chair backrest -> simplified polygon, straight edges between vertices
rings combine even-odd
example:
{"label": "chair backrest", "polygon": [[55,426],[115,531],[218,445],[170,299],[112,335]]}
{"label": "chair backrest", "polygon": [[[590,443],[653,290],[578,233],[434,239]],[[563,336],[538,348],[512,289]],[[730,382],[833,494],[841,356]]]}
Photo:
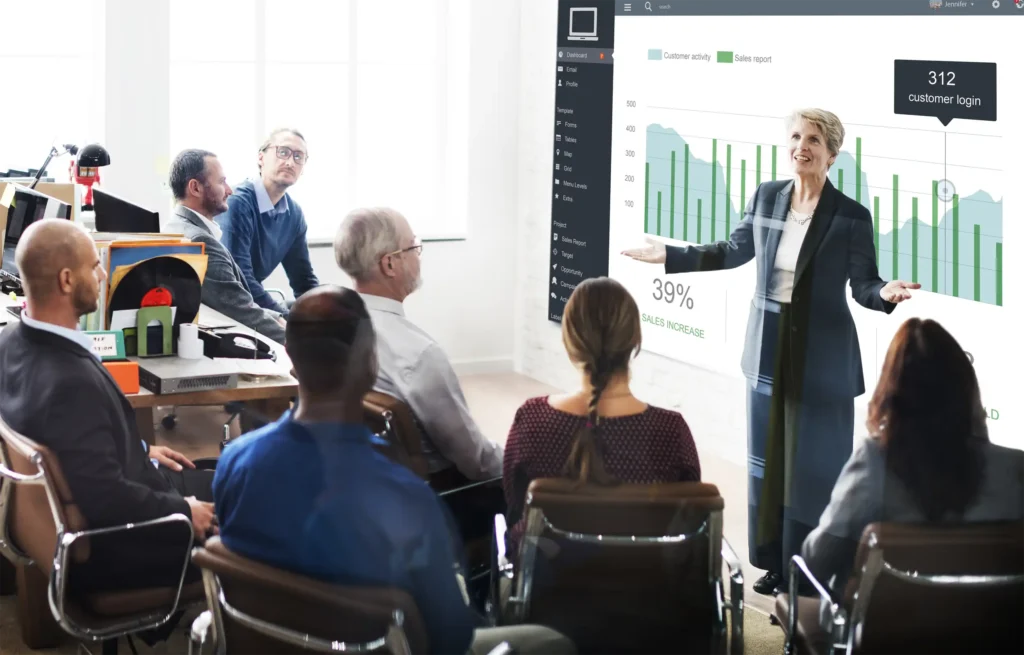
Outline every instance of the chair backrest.
{"label": "chair backrest", "polygon": [[[203,570],[207,599],[215,618],[216,638],[223,641],[227,653],[266,654],[297,651],[295,646],[251,627],[250,618],[277,628],[333,643],[333,650],[352,650],[356,644],[368,644],[385,638],[394,627],[394,612],[401,611],[402,629],[411,653],[428,653],[427,637],[421,616],[412,597],[404,591],[392,588],[339,586],[282,570],[245,558],[231,551],[216,537],[193,551],[193,562]],[[342,641],[348,646],[343,649],[338,646]]]}
{"label": "chair backrest", "polygon": [[[48,448],[13,430],[4,420],[0,417],[0,457],[5,468],[15,475],[4,475],[4,502],[0,506],[1,538],[32,560],[47,577],[52,571],[58,536],[61,529],[71,532],[87,529],[87,524],[80,510],[74,501],[56,455]],[[83,538],[74,542],[70,553],[72,561],[83,562],[89,558],[89,539]]]}
{"label": "chair backrest", "polygon": [[846,606],[850,608],[850,652],[952,653],[973,652],[1024,652],[1024,521],[949,525],[944,526],[885,523],[869,524],[862,535],[855,561],[854,576],[847,588]]}
{"label": "chair backrest", "polygon": [[721,626],[716,625],[716,586],[720,580],[723,501],[715,485],[696,483],[603,486],[583,485],[565,479],[542,479],[531,482],[526,499],[527,529],[520,547],[513,596],[523,600],[523,621],[545,624],[558,629],[575,642],[579,652],[713,652]]}
{"label": "chair backrest", "polygon": [[372,391],[363,398],[364,419],[371,430],[386,439],[390,446],[387,454],[393,459],[406,466],[425,480],[429,473],[429,466],[423,451],[422,433],[409,406],[402,401],[390,395],[380,392]]}

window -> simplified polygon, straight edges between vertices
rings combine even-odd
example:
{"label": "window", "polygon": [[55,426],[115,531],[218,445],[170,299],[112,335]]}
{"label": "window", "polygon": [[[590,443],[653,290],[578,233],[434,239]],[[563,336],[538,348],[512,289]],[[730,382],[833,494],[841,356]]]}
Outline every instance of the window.
{"label": "window", "polygon": [[[0,173],[9,169],[24,170],[41,166],[52,145],[74,144],[80,147],[92,142],[103,142],[102,38],[93,38],[97,33],[103,35],[104,4],[103,0],[50,0],[46,2],[27,2],[5,3],[2,15],[3,36],[0,40],[0,74],[3,80],[3,144],[0,150]],[[48,175],[60,181],[68,181],[69,158],[65,157],[53,161],[48,167]]]}
{"label": "window", "polygon": [[[257,176],[256,150],[275,127],[292,127],[305,134],[310,156],[301,179],[289,192],[304,209],[311,240],[331,240],[343,215],[351,208],[364,205],[390,205],[404,213],[422,237],[463,236],[466,228],[466,115],[468,99],[468,0],[255,0],[176,0],[171,16],[172,72],[171,155],[185,147],[201,147],[217,152],[231,181]],[[188,6],[203,7],[205,27],[196,25]]]}
{"label": "window", "polygon": [[217,154],[230,182],[242,181],[254,167],[260,138],[254,111],[257,73],[255,32],[256,22],[251,0],[175,0],[170,10],[170,158],[186,148],[200,148]]}

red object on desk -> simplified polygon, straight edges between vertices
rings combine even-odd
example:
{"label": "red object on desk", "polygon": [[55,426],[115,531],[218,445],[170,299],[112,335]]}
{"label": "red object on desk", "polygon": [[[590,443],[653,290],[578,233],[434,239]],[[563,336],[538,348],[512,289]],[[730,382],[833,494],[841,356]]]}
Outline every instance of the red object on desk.
{"label": "red object on desk", "polygon": [[117,383],[124,394],[136,394],[140,392],[139,373],[138,363],[132,361],[108,361],[103,363],[103,365]]}

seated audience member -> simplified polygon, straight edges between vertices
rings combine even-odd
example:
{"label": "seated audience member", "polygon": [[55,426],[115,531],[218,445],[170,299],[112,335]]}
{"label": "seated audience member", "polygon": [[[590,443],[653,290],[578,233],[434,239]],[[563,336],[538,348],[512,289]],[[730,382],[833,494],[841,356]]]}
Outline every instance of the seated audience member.
{"label": "seated audience member", "polygon": [[584,483],[611,484],[619,482],[640,484],[700,480],[700,463],[688,425],[678,412],[653,407],[634,397],[629,386],[629,362],[641,349],[641,328],[638,307],[626,288],[609,277],[584,280],[572,293],[563,313],[562,340],[571,361],[582,372],[582,387],[574,393],[529,399],[517,411],[505,447],[503,483],[508,511],[510,553],[515,556],[525,525],[525,498],[528,486],[537,478],[568,477]]}
{"label": "seated audience member", "polygon": [[[32,224],[22,235],[15,254],[22,277],[26,303],[20,322],[9,325],[0,336],[0,415],[16,431],[50,449],[56,455],[70,491],[90,529],[145,521],[179,513],[191,517],[196,539],[201,542],[214,527],[211,485],[213,472],[195,470],[189,459],[166,447],[146,446],[139,437],[134,410],[92,350],[90,337],[77,330],[80,318],[96,310],[100,283],[105,277],[94,242],[82,228],[68,220],[46,219]],[[69,583],[73,592],[177,585],[187,556],[187,540],[179,527],[139,528],[128,533],[92,537],[89,560],[71,566]],[[189,579],[199,579],[198,569],[189,566]],[[156,469],[150,459],[157,459],[162,466]]]}
{"label": "seated audience member", "polygon": [[223,231],[221,241],[233,257],[241,271],[247,288],[258,306],[287,315],[287,309],[276,301],[263,287],[263,283],[279,265],[283,267],[296,298],[319,284],[311,264],[306,238],[307,226],[302,209],[286,191],[298,181],[308,160],[308,153],[304,136],[294,129],[282,128],[273,131],[258,152],[259,177],[238,184],[227,202],[227,211],[215,219]]}
{"label": "seated audience member", "polygon": [[386,208],[355,209],[343,220],[335,239],[335,253],[338,264],[353,280],[369,310],[377,336],[377,350],[380,370],[374,389],[393,396],[408,404],[424,431],[424,447],[432,473],[455,465],[462,474],[473,481],[501,476],[502,449],[482,434],[470,412],[457,377],[445,353],[433,339],[404,316],[403,301],[420,286],[420,259],[422,247],[405,218],[395,210]]}
{"label": "seated audience member", "polygon": [[989,443],[979,386],[973,366],[956,340],[937,322],[913,318],[903,324],[891,342],[877,387],[869,405],[868,428],[871,435],[856,448],[836,482],[830,501],[818,524],[803,543],[802,554],[817,579],[839,591],[845,587],[864,528],[872,522],[941,523],[1024,520],[1024,452]]}
{"label": "seated audience member", "polygon": [[[373,447],[373,436],[363,421],[362,399],[376,380],[375,334],[367,309],[357,292],[323,285],[297,299],[288,321],[286,347],[299,383],[297,407],[275,423],[240,438],[225,448],[213,486],[224,545],[239,554],[281,568],[336,584],[395,587],[408,591],[415,600],[427,629],[431,653],[465,653],[470,647],[478,621],[467,602],[458,571],[457,541],[448,530],[448,520],[439,498],[415,474],[381,454]],[[564,649],[561,636],[543,628],[522,635],[541,653]],[[510,638],[507,630],[478,630],[473,647]]]}
{"label": "seated audience member", "polygon": [[205,150],[187,149],[178,154],[172,163],[170,177],[170,186],[177,202],[172,219],[165,226],[165,231],[183,234],[192,241],[204,243],[208,262],[202,289],[202,302],[233,320],[279,343],[283,343],[285,321],[279,312],[257,306],[246,285],[243,274],[227,249],[220,243],[221,229],[212,218],[227,209],[226,199],[232,193],[216,155]]}

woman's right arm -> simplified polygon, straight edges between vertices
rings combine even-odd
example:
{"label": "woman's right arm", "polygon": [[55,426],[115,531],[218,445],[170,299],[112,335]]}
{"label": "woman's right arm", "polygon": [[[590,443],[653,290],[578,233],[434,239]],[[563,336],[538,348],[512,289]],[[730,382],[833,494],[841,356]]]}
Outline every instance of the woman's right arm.
{"label": "woman's right arm", "polygon": [[681,247],[666,246],[665,274],[723,270],[736,268],[750,261],[755,255],[753,236],[753,221],[754,209],[757,205],[758,188],[748,203],[742,220],[735,228],[727,241],[720,241],[707,244]]}

